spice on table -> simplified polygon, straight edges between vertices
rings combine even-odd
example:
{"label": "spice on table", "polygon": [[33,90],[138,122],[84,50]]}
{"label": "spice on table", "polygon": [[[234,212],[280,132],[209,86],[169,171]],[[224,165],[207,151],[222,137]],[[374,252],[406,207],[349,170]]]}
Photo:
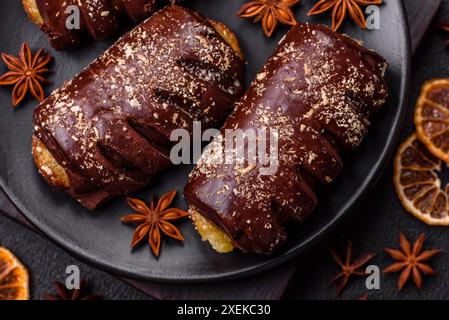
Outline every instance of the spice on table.
{"label": "spice on table", "polygon": [[412,276],[415,286],[421,289],[422,283],[422,274],[427,275],[432,275],[436,273],[426,262],[437,254],[441,252],[439,249],[423,250],[423,244],[425,239],[425,235],[421,234],[412,246],[403,233],[400,233],[400,246],[401,250],[387,248],[385,250],[393,259],[397,261],[385,269],[383,273],[389,273],[402,272],[399,278],[398,287],[400,291]]}
{"label": "spice on table", "polygon": [[360,6],[377,5],[382,4],[382,0],[319,0],[315,5],[308,13],[308,16],[316,15],[324,13],[328,11],[332,10],[332,28],[335,32],[339,28],[345,19],[348,13],[353,20],[360,28],[365,29],[366,27],[366,21],[365,16]]}
{"label": "spice on table", "polygon": [[374,253],[367,253],[356,259],[352,263],[352,241],[347,240],[346,254],[344,262],[342,259],[332,248],[328,247],[334,260],[339,266],[342,270],[330,281],[337,284],[337,294],[339,297],[347,284],[352,275],[358,275],[362,276],[366,275],[366,272],[361,270],[363,266],[367,264],[375,255]]}
{"label": "spice on table", "polygon": [[137,212],[123,217],[120,220],[125,223],[137,225],[132,241],[131,246],[133,248],[148,236],[148,240],[153,252],[157,256],[159,257],[161,241],[161,232],[167,236],[179,240],[183,242],[184,238],[178,229],[171,222],[188,216],[188,212],[177,208],[167,208],[172,202],[176,194],[176,189],[167,193],[160,198],[156,206],[152,200],[149,208],[143,201],[138,199],[128,198],[128,205]]}
{"label": "spice on table", "polygon": [[57,281],[54,284],[56,292],[55,294],[44,294],[44,300],[85,300],[83,301],[92,300],[101,300],[104,298],[100,295],[96,294],[88,294],[88,285],[86,280],[82,279],[80,282],[80,286],[79,289],[68,289],[61,283]]}
{"label": "spice on table", "polygon": [[3,52],[2,58],[9,70],[8,72],[0,76],[0,85],[9,85],[14,86],[12,94],[13,105],[16,106],[21,103],[28,92],[40,102],[44,100],[44,91],[42,86],[47,80],[42,76],[50,70],[46,67],[53,57],[49,55],[44,54],[44,50],[40,49],[33,57],[33,55],[28,44],[24,43],[22,47],[18,58]]}
{"label": "spice on table", "polygon": [[241,18],[254,18],[254,22],[258,22],[261,21],[263,30],[266,36],[271,37],[279,22],[283,24],[294,26],[298,23],[293,13],[291,8],[301,1],[299,0],[253,0],[243,5],[237,14]]}
{"label": "spice on table", "polygon": [[0,300],[29,300],[29,276],[27,270],[13,253],[6,248],[0,247]]}

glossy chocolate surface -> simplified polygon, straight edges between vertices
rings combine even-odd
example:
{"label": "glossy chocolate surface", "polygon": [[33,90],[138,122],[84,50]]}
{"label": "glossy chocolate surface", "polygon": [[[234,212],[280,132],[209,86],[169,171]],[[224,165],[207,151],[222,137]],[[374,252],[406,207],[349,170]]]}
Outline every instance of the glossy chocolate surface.
{"label": "glossy chocolate surface", "polygon": [[202,121],[203,128],[220,126],[231,111],[234,103],[242,95],[243,62],[234,51],[218,34],[206,19],[191,11],[177,6],[171,6],[160,11],[117,42],[98,59],[40,104],[34,114],[35,134],[45,145],[68,174],[71,186],[68,192],[89,209],[93,209],[103,202],[116,196],[125,195],[146,185],[155,173],[171,165],[169,151],[171,146],[170,135],[173,130],[183,128],[191,133],[194,120]]}
{"label": "glossy chocolate surface", "polygon": [[[124,15],[136,21],[140,21],[152,14],[155,10],[158,4],[177,3],[183,0],[36,0],[36,3],[44,22],[42,28],[49,36],[50,41],[53,47],[59,50],[78,47],[86,33],[95,39],[102,39],[111,36],[117,31],[119,21]],[[72,12],[69,7],[74,5],[79,8],[80,16],[80,29],[71,29],[67,27],[66,22],[71,20]]]}
{"label": "glossy chocolate surface", "polygon": [[[278,129],[278,170],[274,175],[260,175],[261,162],[252,163],[246,158],[244,164],[207,164],[208,155],[204,154],[185,189],[185,196],[188,202],[205,217],[223,230],[233,239],[235,246],[244,251],[270,254],[282,246],[287,237],[284,227],[287,222],[304,220],[315,208],[318,201],[314,191],[317,185],[330,184],[339,174],[343,166],[340,151],[357,148],[368,130],[370,116],[384,104],[388,95],[384,75],[387,65],[385,60],[373,51],[364,48],[350,38],[334,32],[322,25],[300,24],[289,31],[272,56],[260,72],[242,100],[222,129],[222,134],[228,129]],[[211,146],[215,154],[221,152],[219,143]]]}

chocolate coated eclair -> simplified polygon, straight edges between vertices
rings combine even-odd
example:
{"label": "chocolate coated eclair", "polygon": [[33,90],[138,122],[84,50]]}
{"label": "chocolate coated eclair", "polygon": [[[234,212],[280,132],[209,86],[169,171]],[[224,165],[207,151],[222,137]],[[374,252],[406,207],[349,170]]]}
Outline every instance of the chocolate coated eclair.
{"label": "chocolate coated eclair", "polygon": [[114,197],[128,194],[146,185],[155,173],[172,165],[169,156],[171,146],[170,137],[172,130],[183,128],[191,133],[194,120],[201,121],[203,129],[220,126],[232,110],[234,102],[241,97],[244,66],[236,39],[224,25],[208,20],[196,13],[178,6],[169,6],[157,13],[121,39],[89,66],[40,104],[34,113],[33,155],[39,171],[52,186],[63,189],[89,209],[94,209],[100,204]]}
{"label": "chocolate coated eclair", "polygon": [[224,137],[226,129],[258,129],[277,130],[278,144],[277,172],[267,175],[261,173],[261,161],[250,162],[247,158],[243,164],[210,163],[210,154],[222,153],[222,143],[213,143],[207,153],[203,154],[185,189],[185,196],[190,206],[192,219],[201,235],[219,252],[227,252],[236,247],[243,251],[270,254],[281,247],[286,240],[285,224],[290,221],[302,221],[313,212],[318,202],[314,190],[316,186],[329,184],[338,176],[343,166],[340,151],[355,149],[359,146],[368,129],[370,116],[385,104],[388,93],[384,75],[387,65],[386,60],[374,52],[364,48],[355,41],[322,25],[301,24],[292,28],[283,39],[277,49],[258,75],[236,109],[220,131]]}

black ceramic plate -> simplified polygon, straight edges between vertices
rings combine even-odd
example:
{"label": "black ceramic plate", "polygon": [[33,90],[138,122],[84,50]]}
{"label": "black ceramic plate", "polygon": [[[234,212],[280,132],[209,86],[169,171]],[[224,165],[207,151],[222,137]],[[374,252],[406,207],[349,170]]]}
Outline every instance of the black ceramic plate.
{"label": "black ceramic plate", "polygon": [[[146,245],[131,251],[129,247],[133,232],[133,228],[121,224],[120,216],[131,212],[124,199],[119,199],[105,206],[95,213],[89,212],[64,193],[52,191],[36,171],[30,152],[32,126],[32,112],[37,103],[30,99],[21,108],[13,109],[11,105],[10,91],[6,88],[0,88],[0,183],[8,195],[29,220],[53,240],[78,256],[108,270],[131,277],[161,281],[202,281],[242,276],[264,270],[294,257],[318,239],[347,212],[376,179],[392,150],[401,121],[408,87],[410,54],[408,29],[402,2],[397,0],[385,0],[380,12],[380,30],[361,31],[351,22],[346,22],[342,31],[364,42],[367,47],[374,49],[390,62],[387,78],[391,94],[388,103],[382,111],[374,117],[372,127],[361,148],[345,158],[345,171],[332,187],[320,192],[320,206],[311,219],[295,228],[285,249],[273,257],[267,257],[237,252],[223,255],[215,253],[207,243],[203,243],[189,221],[181,224],[181,230],[187,240],[182,244],[176,241],[164,240],[160,258],[156,259]],[[23,41],[28,41],[33,49],[44,47],[55,57],[49,92],[71,78],[109,46],[115,39],[103,42],[87,43],[82,49],[69,52],[56,52],[49,46],[46,36],[28,20],[18,0],[1,0],[0,5],[0,51],[17,54]],[[247,59],[247,85],[266,60],[288,28],[281,27],[272,39],[266,39],[260,26],[236,17],[236,13],[245,0],[188,0],[187,5],[207,16],[226,23],[238,36]],[[169,170],[157,176],[150,187],[136,195],[149,201],[151,195],[159,196],[174,187],[181,192],[191,167],[185,166]],[[299,20],[315,23],[330,23],[329,16],[307,19],[306,14],[315,1],[305,1],[295,8]],[[187,208],[180,194],[175,205]],[[1,64],[0,73],[7,70]]]}

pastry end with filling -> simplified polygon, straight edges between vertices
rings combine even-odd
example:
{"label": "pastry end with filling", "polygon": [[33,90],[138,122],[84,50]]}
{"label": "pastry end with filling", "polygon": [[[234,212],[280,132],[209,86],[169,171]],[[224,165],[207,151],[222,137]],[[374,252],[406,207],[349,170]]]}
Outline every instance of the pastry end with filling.
{"label": "pastry end with filling", "polygon": [[214,249],[219,253],[228,253],[234,250],[234,246],[232,241],[228,235],[220,229],[213,224],[207,220],[199,213],[197,209],[191,206],[189,209],[189,213],[195,227],[198,232],[201,236],[203,241],[208,241]]}
{"label": "pastry end with filling", "polygon": [[35,0],[22,0],[22,3],[25,10],[28,16],[33,22],[39,26],[42,26],[44,23],[43,19],[40,13]]}
{"label": "pastry end with filling", "polygon": [[231,47],[242,60],[244,60],[244,56],[239,44],[239,42],[235,34],[224,24],[220,22],[213,20],[209,19],[209,21],[213,27],[217,32]]}
{"label": "pastry end with filling", "polygon": [[40,173],[49,184],[54,187],[60,189],[65,189],[70,187],[70,184],[68,176],[65,170],[57,161],[43,143],[40,139],[33,135],[32,140],[32,154],[36,165]]}

